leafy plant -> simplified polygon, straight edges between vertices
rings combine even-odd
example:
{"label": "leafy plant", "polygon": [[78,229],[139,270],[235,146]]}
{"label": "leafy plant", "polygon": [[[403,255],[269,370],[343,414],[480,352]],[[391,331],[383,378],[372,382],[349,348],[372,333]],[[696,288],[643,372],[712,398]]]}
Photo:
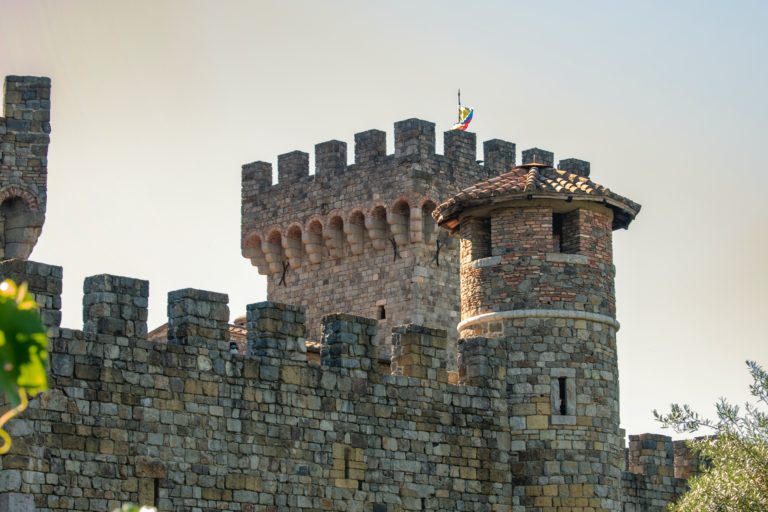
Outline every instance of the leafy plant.
{"label": "leafy plant", "polygon": [[157,508],[145,506],[139,507],[138,505],[130,504],[125,504],[119,508],[114,510],[113,512],[157,512]]}
{"label": "leafy plant", "polygon": [[6,399],[13,407],[0,417],[0,438],[4,442],[0,449],[0,454],[7,453],[11,445],[10,435],[2,428],[9,420],[24,410],[28,404],[28,395],[33,396],[48,389],[46,369],[48,341],[45,328],[38,312],[38,307],[34,299],[28,292],[25,284],[18,286],[10,279],[0,283],[0,387]]}
{"label": "leafy plant", "polygon": [[669,413],[661,414],[654,410],[654,416],[666,427],[670,427],[679,432],[695,432],[703,428],[709,429],[714,435],[686,442],[688,446],[707,463],[702,473],[689,481],[690,490],[669,508],[675,512],[728,511],[768,511],[768,415],[765,410],[768,405],[768,373],[755,361],[746,361],[753,380],[749,391],[757,400],[757,404],[747,403],[742,411],[740,407],[722,399],[716,404],[717,420],[703,418],[687,405],[672,404]]}

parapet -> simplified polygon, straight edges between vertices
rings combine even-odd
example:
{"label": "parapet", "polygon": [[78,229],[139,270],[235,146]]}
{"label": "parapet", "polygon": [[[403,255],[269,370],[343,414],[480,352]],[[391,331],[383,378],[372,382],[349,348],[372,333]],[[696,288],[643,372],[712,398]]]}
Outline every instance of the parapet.
{"label": "parapet", "polygon": [[435,153],[435,123],[413,118],[395,123],[395,157],[400,158],[413,156],[426,157]]}
{"label": "parapet", "polygon": [[[22,76],[6,76],[5,81],[5,91],[3,116],[6,120],[5,124],[8,132],[19,134],[26,133],[50,133],[50,102],[51,80],[46,77]],[[27,141],[27,143],[34,143],[31,139]]]}
{"label": "parapet", "polygon": [[[699,474],[704,466],[703,462],[697,453],[694,452],[690,449],[686,440],[673,441],[674,459],[674,477],[682,479],[688,479]],[[697,440],[703,439],[700,436]]]}
{"label": "parapet", "polygon": [[672,439],[668,436],[646,433],[638,435],[629,435],[629,444],[628,470],[632,473],[641,474],[651,477],[674,477],[674,455]]}
{"label": "parapet", "polygon": [[516,158],[516,144],[498,139],[493,139],[484,142],[484,164],[486,168],[490,169],[496,174],[501,174],[508,171],[515,166]]}
{"label": "parapet", "polygon": [[448,383],[448,378],[446,366],[447,331],[414,325],[406,325],[393,328],[392,342],[391,374],[430,380],[436,382]]}
{"label": "parapet", "polygon": [[284,154],[278,156],[278,184],[291,183],[309,175],[309,154],[301,151],[295,151]]}
{"label": "parapet", "polygon": [[533,148],[522,151],[522,165],[531,164],[542,164],[550,167],[554,165],[554,153],[540,148]]}
{"label": "parapet", "polygon": [[560,160],[558,164],[558,168],[586,178],[588,178],[590,174],[590,162],[573,158],[568,159]]}
{"label": "parapet", "polygon": [[284,371],[283,366],[306,365],[305,322],[305,313],[302,307],[268,301],[247,305],[246,323],[248,346],[248,354],[256,358],[260,363],[260,379],[267,381],[277,381]]}
{"label": "parapet", "polygon": [[376,333],[376,321],[368,318],[345,314],[332,314],[322,318],[321,366],[348,372],[351,376],[359,378],[366,378],[371,370],[376,371],[373,363],[376,359],[373,340]]}
{"label": "parapet", "polygon": [[689,448],[686,440],[673,441],[670,437],[658,434],[645,433],[638,435],[629,435],[629,442],[627,466],[629,472],[646,476],[652,479],[667,478],[687,479],[700,473],[703,463],[698,456]]}
{"label": "parapet", "polygon": [[7,279],[12,279],[18,284],[27,283],[29,291],[33,296],[40,307],[41,316],[44,324],[49,328],[59,328],[61,321],[61,300],[63,271],[62,267],[19,259],[0,261],[0,281]]}
{"label": "parapet", "polygon": [[347,166],[347,143],[336,140],[332,140],[326,142],[320,143],[315,146],[315,175],[321,175],[325,173],[340,172],[344,171]]}
{"label": "parapet", "polygon": [[168,342],[179,344],[188,344],[191,338],[200,338],[213,341],[229,342],[229,317],[228,296],[225,294],[189,288],[168,292]]}
{"label": "parapet", "polygon": [[145,340],[147,336],[147,314],[149,290],[149,281],[107,274],[87,277],[84,282],[83,313],[83,330],[86,334],[131,337]]}
{"label": "parapet", "polygon": [[506,370],[505,352],[500,345],[500,338],[489,338],[478,336],[477,337],[463,338],[459,339],[457,346],[458,351],[457,358],[459,383],[465,385],[488,388],[501,389],[505,381],[499,373]]}
{"label": "parapet", "polygon": [[386,156],[386,133],[380,130],[373,129],[364,132],[356,133],[354,137],[355,147],[355,164],[362,164],[375,161]]}

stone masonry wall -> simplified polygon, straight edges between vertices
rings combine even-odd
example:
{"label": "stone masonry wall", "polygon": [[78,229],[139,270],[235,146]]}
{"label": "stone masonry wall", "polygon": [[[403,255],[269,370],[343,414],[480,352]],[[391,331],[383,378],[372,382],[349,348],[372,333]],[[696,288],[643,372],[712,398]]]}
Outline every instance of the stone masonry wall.
{"label": "stone masonry wall", "polygon": [[[169,320],[176,335],[166,343],[145,341],[134,334],[146,332],[141,312],[148,287],[146,281],[103,274],[86,279],[84,320],[89,332],[51,326],[51,391],[33,400],[29,409],[7,426],[14,440],[12,451],[0,459],[0,505],[24,512],[66,510],[109,510],[126,501],[157,505],[161,511],[228,510],[234,511],[335,510],[379,512],[419,510],[505,511],[552,510],[581,505],[594,486],[604,485],[593,462],[586,465],[556,458],[553,452],[526,439],[546,425],[550,405],[527,399],[526,374],[510,371],[517,356],[496,339],[475,338],[460,342],[460,384],[447,384],[445,363],[446,331],[410,325],[395,329],[393,375],[383,374],[373,362],[377,321],[348,315],[330,315],[323,320],[321,366],[307,365],[304,345],[304,309],[270,302],[249,305],[247,319],[249,355],[230,354],[226,336],[218,339],[225,319],[226,295],[189,289],[169,293]],[[624,473],[623,493],[629,510],[653,510],[661,496],[673,497],[682,488],[654,466],[656,459],[639,450],[631,469],[644,474]],[[19,281],[29,276],[30,290],[39,298],[57,297],[61,284],[61,268],[20,261],[0,264],[0,278],[11,268]],[[574,429],[600,433],[600,411],[577,410]],[[565,482],[530,481],[533,468],[555,469],[567,475]],[[115,292],[117,301],[107,294],[103,304],[134,304],[135,309],[95,306],[94,294]],[[606,490],[609,496],[621,496],[617,488]],[[568,443],[566,431],[555,438]],[[55,299],[48,309],[59,312]],[[644,475],[664,475],[664,481]],[[113,291],[101,292],[108,282]]]}
{"label": "stone masonry wall", "polygon": [[[434,124],[416,119],[395,123],[395,154],[386,155],[386,134],[378,129],[355,134],[355,164],[347,165],[347,148],[344,142],[330,141],[315,146],[315,173],[309,175],[309,155],[298,151],[278,156],[278,183],[272,184],[272,165],[261,161],[243,166],[242,253],[268,277],[268,299],[302,306],[306,309],[309,339],[320,339],[319,318],[335,312],[351,313],[379,320],[376,342],[383,357],[389,357],[389,334],[394,326],[411,323],[451,327],[458,323],[458,258],[455,240],[437,232],[431,213],[436,204],[473,183],[511,169],[515,161],[515,144],[497,140],[487,141],[484,146],[485,166],[477,163],[475,134],[450,130],[444,134],[444,155],[436,155]],[[455,331],[449,328],[450,347],[455,345]]]}
{"label": "stone masonry wall", "polygon": [[470,241],[478,237],[473,232],[484,225],[476,220],[461,226],[462,249],[461,292],[462,318],[497,310],[527,309],[531,308],[570,309],[615,316],[615,297],[613,285],[614,267],[612,263],[611,238],[611,213],[606,207],[599,212],[580,208],[572,212],[578,227],[573,238],[580,240],[571,255],[553,251],[553,205],[542,201],[537,204],[529,204],[497,211],[490,222],[492,253],[486,257],[475,259]]}
{"label": "stone masonry wall", "polygon": [[[322,366],[307,365],[299,341],[303,341],[303,310],[268,302],[249,307],[248,324],[251,356],[230,354],[226,340],[208,340],[201,331],[159,344],[125,334],[127,329],[143,333],[139,316],[109,308],[94,307],[88,299],[85,320],[90,332],[62,328],[53,336],[51,351],[51,391],[34,400],[22,417],[12,422],[13,450],[0,459],[0,496],[5,500],[33,497],[35,510],[109,510],[125,500],[159,505],[160,510],[345,510],[350,511],[465,510],[510,510],[515,501],[509,469],[511,438],[506,401],[494,390],[446,384],[444,362],[445,331],[406,326],[398,330],[401,352],[420,356],[400,359],[399,376],[381,375],[371,360],[377,322],[348,315],[331,315],[324,320]],[[204,307],[206,292],[171,292],[172,323],[178,332],[194,333],[204,310],[213,320],[222,294],[210,294],[208,308]],[[141,304],[145,281],[98,275],[87,283],[118,283],[125,299],[130,289]],[[194,301],[177,301],[179,295],[196,297]],[[410,373],[436,379],[410,377]]]}
{"label": "stone masonry wall", "polygon": [[42,77],[7,76],[4,83],[3,117],[0,117],[0,259],[28,258],[40,235],[45,217],[47,198],[47,155],[50,136],[50,79]]}

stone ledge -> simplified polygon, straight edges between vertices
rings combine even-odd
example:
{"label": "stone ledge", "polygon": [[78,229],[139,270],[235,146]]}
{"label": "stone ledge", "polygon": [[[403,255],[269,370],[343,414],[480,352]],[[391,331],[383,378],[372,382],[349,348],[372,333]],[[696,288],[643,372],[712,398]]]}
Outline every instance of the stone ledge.
{"label": "stone ledge", "polygon": [[489,267],[497,265],[501,262],[501,256],[493,256],[489,257],[482,258],[466,263],[465,266],[469,268],[482,268]]}
{"label": "stone ledge", "polygon": [[585,265],[589,263],[589,258],[586,256],[578,254],[556,253],[546,253],[546,261],[551,262],[557,262],[577,264],[583,264]]}

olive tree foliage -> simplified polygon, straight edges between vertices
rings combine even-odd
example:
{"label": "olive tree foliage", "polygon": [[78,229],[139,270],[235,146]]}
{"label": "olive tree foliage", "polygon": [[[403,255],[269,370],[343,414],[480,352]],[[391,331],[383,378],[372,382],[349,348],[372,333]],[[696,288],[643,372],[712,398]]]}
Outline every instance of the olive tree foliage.
{"label": "olive tree foliage", "polygon": [[717,419],[704,418],[687,405],[672,404],[667,415],[654,410],[654,417],[664,425],[680,433],[707,430],[712,434],[706,437],[687,441],[688,446],[705,462],[703,472],[689,481],[690,490],[668,508],[676,512],[693,512],[768,511],[768,373],[755,361],[746,361],[753,381],[750,387],[750,393],[756,400],[752,403],[746,403],[743,409],[722,398],[716,405]]}

